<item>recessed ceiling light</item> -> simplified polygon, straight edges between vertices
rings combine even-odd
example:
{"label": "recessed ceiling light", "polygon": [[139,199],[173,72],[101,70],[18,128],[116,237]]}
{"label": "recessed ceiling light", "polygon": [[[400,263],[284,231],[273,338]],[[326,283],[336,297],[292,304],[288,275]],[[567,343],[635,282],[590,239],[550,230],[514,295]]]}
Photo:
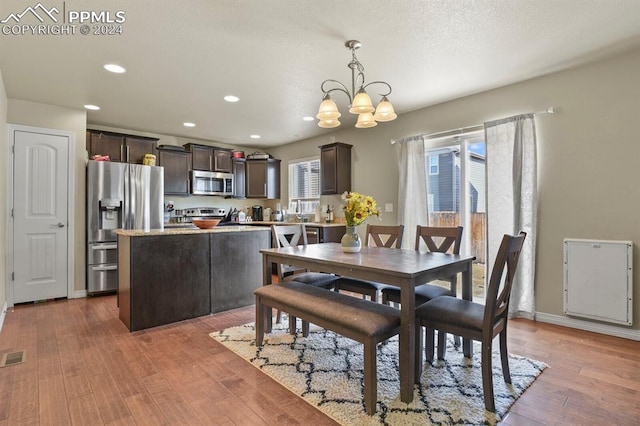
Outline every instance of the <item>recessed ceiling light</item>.
{"label": "recessed ceiling light", "polygon": [[260,139],[261,137],[261,136],[256,134],[252,134],[251,136],[250,134],[250,138],[255,139]]}
{"label": "recessed ceiling light", "polygon": [[105,64],[104,67],[104,69],[110,72],[115,73],[125,73],[126,71],[127,70],[123,67],[116,64]]}
{"label": "recessed ceiling light", "polygon": [[224,100],[228,102],[238,102],[239,100],[240,99],[236,96],[232,95],[228,95],[224,97]]}
{"label": "recessed ceiling light", "polygon": [[85,107],[84,108],[88,110],[100,110],[100,107],[95,105],[87,104],[83,106]]}
{"label": "recessed ceiling light", "polygon": [[302,118],[304,121],[314,121],[314,117],[310,116],[306,116]]}
{"label": "recessed ceiling light", "polygon": [[196,125],[195,123],[189,122],[185,122],[184,121],[183,126],[188,127],[195,127]]}

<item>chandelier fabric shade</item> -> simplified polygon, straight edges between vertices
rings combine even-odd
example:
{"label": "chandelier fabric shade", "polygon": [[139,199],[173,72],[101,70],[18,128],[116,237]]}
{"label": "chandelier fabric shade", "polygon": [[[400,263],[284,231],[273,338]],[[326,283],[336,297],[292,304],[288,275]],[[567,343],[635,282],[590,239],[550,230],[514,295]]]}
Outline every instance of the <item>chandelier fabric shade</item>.
{"label": "chandelier fabric shade", "polygon": [[[359,114],[355,128],[367,128],[374,127],[380,122],[393,121],[397,116],[392,105],[387,97],[392,91],[391,86],[383,81],[375,81],[365,84],[364,67],[357,59],[355,51],[361,47],[361,43],[356,40],[349,40],[344,44],[352,53],[352,59],[348,66],[351,70],[352,82],[350,90],[343,84],[336,80],[328,79],[321,84],[321,89],[323,93],[323,98],[316,116],[319,120],[318,127],[331,128],[337,127],[341,124],[338,119],[341,115],[335,103],[330,97],[330,93],[336,91],[346,94],[350,104],[349,112],[353,114]],[[366,88],[374,85],[386,87],[386,92],[380,94],[381,100],[376,108],[367,92]]]}

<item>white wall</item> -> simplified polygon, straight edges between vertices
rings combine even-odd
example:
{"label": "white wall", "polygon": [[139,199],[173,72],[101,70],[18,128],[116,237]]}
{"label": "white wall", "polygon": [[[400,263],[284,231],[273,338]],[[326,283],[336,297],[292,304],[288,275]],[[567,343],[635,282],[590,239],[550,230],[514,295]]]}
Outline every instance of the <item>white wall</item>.
{"label": "white wall", "polygon": [[[398,171],[395,152],[389,140],[412,135],[436,132],[479,124],[486,121],[523,113],[539,111],[551,106],[558,107],[558,114],[537,115],[536,120],[538,141],[539,183],[538,242],[536,276],[536,311],[552,315],[563,316],[563,238],[632,240],[635,246],[634,269],[638,271],[640,255],[640,190],[636,189],[640,178],[640,142],[636,126],[640,121],[640,82],[640,49],[623,54],[594,63],[400,115],[397,120],[369,129],[342,128],[334,133],[279,147],[270,152],[286,164],[288,160],[320,154],[317,146],[330,143],[330,135],[343,142],[353,144],[353,190],[371,195],[380,203],[392,202],[397,211]],[[635,273],[634,329],[640,329],[640,280]],[[397,217],[395,213],[384,213],[384,223],[396,223]],[[287,195],[287,175],[284,171],[282,185],[283,194]]]}
{"label": "white wall", "polygon": [[[8,102],[1,70],[0,71],[0,163],[1,167],[0,178],[0,213],[0,318],[2,318],[3,313],[1,312],[6,302],[6,272],[6,263],[7,255],[6,250],[8,241],[6,223],[7,219],[6,202],[7,197],[6,192],[6,171],[5,166],[7,163],[8,150],[7,129],[7,104]],[[2,320],[0,319],[0,329],[2,325]]]}

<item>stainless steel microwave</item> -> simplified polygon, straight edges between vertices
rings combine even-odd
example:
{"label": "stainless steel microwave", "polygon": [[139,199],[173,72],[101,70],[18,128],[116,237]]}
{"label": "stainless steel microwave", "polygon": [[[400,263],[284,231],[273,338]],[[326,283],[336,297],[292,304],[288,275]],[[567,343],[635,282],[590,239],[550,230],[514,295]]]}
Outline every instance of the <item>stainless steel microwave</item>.
{"label": "stainless steel microwave", "polygon": [[195,170],[191,172],[191,194],[196,195],[206,195],[229,196],[234,196],[233,174]]}

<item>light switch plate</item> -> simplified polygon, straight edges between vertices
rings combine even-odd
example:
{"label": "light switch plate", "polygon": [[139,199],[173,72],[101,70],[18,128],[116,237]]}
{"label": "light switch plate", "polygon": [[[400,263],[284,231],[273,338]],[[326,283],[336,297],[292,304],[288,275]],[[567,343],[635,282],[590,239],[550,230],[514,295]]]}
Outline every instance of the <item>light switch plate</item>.
{"label": "light switch plate", "polygon": [[385,203],[385,212],[393,212],[393,204],[391,203]]}

